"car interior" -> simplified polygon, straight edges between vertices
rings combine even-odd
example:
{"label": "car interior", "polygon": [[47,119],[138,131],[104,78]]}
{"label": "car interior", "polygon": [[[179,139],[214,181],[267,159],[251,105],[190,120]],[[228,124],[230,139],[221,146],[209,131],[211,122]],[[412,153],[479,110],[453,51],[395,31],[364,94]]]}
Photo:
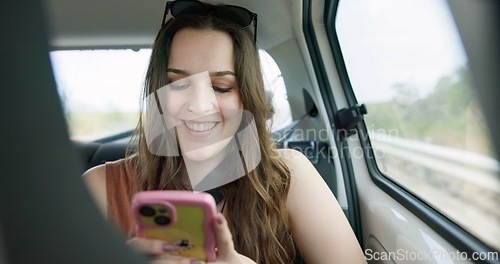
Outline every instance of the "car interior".
{"label": "car interior", "polygon": [[[159,28],[166,1],[35,0],[31,1],[5,0],[2,4],[2,93],[1,97],[2,121],[2,173],[0,177],[0,263],[147,263],[148,259],[127,247],[121,235],[98,211],[81,178],[82,173],[97,165],[123,158],[131,141],[134,128],[88,141],[79,141],[71,138],[54,75],[49,52],[59,50],[149,49]],[[361,140],[367,131],[363,116],[370,115],[370,108],[357,100],[350,83],[334,26],[328,21],[334,21],[340,0],[282,0],[264,1],[223,0],[217,2],[242,6],[258,14],[258,47],[269,53],[279,66],[286,84],[287,96],[291,109],[292,122],[272,132],[278,147],[299,150],[311,161],[338,200],[364,252],[422,251],[436,249],[465,252],[469,257],[476,252],[497,252],[496,258],[470,259],[458,263],[498,263],[499,242],[488,242],[468,231],[429,204],[380,174],[376,164],[365,157],[372,153],[370,140]],[[499,92],[500,35],[498,31],[500,2],[488,0],[449,0],[444,2],[449,6],[469,60],[469,66],[489,131],[493,151],[500,154],[500,124],[497,117]],[[367,259],[369,263],[454,263],[433,258],[414,262],[392,258],[384,259]],[[352,149],[357,146],[367,151],[357,158]],[[500,210],[500,202],[493,195],[493,205]],[[303,131],[325,131],[325,136],[309,133]]]}

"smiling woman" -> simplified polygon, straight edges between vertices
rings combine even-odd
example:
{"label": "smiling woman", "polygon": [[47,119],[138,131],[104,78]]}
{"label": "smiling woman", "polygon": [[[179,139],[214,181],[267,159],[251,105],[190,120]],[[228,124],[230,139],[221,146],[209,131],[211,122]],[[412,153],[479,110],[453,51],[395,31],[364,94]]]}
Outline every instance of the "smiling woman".
{"label": "smiling woman", "polygon": [[[130,216],[130,198],[135,191],[191,189],[212,182],[214,176],[227,180],[236,164],[243,172],[243,176],[208,190],[218,200],[217,215],[208,217],[217,231],[217,260],[213,263],[301,263],[301,256],[308,264],[365,263],[358,240],[370,263],[414,262],[425,263],[499,263],[500,184],[498,156],[500,152],[499,91],[500,1],[394,0],[295,0],[216,0],[226,5],[216,7],[191,0],[170,2],[163,18],[165,1],[36,0],[30,1],[4,0],[0,9],[3,51],[1,103],[3,151],[0,184],[0,263],[200,263],[176,254],[175,246],[190,249],[190,240],[162,237],[162,241],[143,239],[141,231],[133,234],[134,223]],[[201,60],[184,65],[171,65],[170,55],[181,54],[188,45],[171,46],[174,39],[189,30],[193,32],[192,46],[207,33],[225,33],[231,38],[233,68],[209,68],[211,61],[199,69],[193,69]],[[209,28],[182,27],[167,34],[168,29],[183,20],[183,12],[196,12],[198,18],[211,17],[231,24],[248,36],[243,38],[228,31]],[[283,80],[286,84],[295,122],[276,134],[277,150],[268,133],[277,123],[268,121],[269,98],[273,98],[274,117],[282,109],[274,102],[287,100]],[[267,66],[261,55],[261,71],[276,73],[270,79],[260,76],[256,46],[270,52],[282,70]],[[227,130],[228,143],[222,141],[211,145],[208,140],[229,120],[239,124],[235,133]],[[235,118],[230,120],[221,102],[236,95]],[[252,144],[261,158],[254,168],[246,165],[253,157],[243,152]],[[227,39],[225,34],[216,34],[219,41],[200,48],[219,48]],[[236,10],[245,15],[243,24],[225,11]],[[140,118],[139,128],[131,146],[124,150]],[[225,158],[210,172],[202,164],[217,164],[219,155]],[[252,47],[252,52],[241,52],[242,41]],[[237,143],[243,134],[258,140]],[[281,88],[270,91],[258,80]],[[197,184],[188,176],[207,176]],[[111,227],[99,213],[98,208],[117,229]],[[257,24],[252,13],[258,13],[258,35],[254,34]],[[90,169],[82,179],[83,168],[78,161]],[[358,236],[356,242],[345,216]],[[156,69],[159,82],[150,79]],[[365,103],[369,114],[362,118],[363,109]],[[65,124],[61,100],[68,120]],[[216,252],[212,243],[209,252]],[[60,99],[54,80],[56,76]]]}
{"label": "smiling woman", "polygon": [[[272,109],[266,98],[257,47],[251,31],[232,21],[211,12],[203,15],[189,13],[189,7],[185,14],[177,14],[162,26],[155,40],[144,86],[142,112],[134,138],[138,138],[136,148],[124,159],[98,166],[85,173],[84,178],[102,211],[129,239],[129,243],[155,259],[173,263],[181,257],[168,249],[176,245],[171,241],[160,241],[134,237],[133,226],[128,206],[133,193],[150,190],[179,190],[210,191],[216,197],[220,213],[214,221],[217,241],[217,263],[291,263],[302,260],[295,257],[297,249],[309,264],[336,261],[344,263],[363,263],[364,259],[358,243],[337,201],[321,177],[307,158],[297,151],[277,149],[268,130],[267,120],[272,114]],[[183,1],[184,4],[201,4],[195,1]]]}
{"label": "smiling woman", "polygon": [[[167,127],[175,127],[175,133],[190,176],[191,186],[195,186],[203,179],[205,172],[213,170],[227,155],[227,147],[242,121],[243,106],[235,73],[232,42],[229,36],[223,32],[213,31],[204,31],[189,29],[185,29],[178,32],[173,40],[171,49],[178,52],[170,53],[167,71],[168,82],[170,82],[162,96],[158,96],[166,115]],[[193,162],[197,162],[198,166],[190,166]]]}

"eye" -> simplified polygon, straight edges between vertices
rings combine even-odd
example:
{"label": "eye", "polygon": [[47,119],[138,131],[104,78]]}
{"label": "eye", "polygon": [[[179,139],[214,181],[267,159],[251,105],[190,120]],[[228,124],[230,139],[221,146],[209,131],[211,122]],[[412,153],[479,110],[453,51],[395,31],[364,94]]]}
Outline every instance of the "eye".
{"label": "eye", "polygon": [[224,94],[227,93],[232,92],[233,88],[231,87],[222,87],[212,84],[213,90],[218,93],[220,94]]}

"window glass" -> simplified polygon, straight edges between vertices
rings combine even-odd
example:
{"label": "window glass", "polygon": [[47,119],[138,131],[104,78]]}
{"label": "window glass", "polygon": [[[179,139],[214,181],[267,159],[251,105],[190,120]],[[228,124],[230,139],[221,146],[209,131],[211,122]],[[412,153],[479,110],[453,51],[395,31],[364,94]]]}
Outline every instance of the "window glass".
{"label": "window glass", "polygon": [[84,50],[54,51],[50,53],[54,74],[67,122],[70,135],[72,139],[82,141],[89,141],[134,129],[139,118],[140,93],[151,50],[145,49],[140,51],[126,50]]}
{"label": "window glass", "polygon": [[485,121],[473,87],[465,54],[448,6],[444,0],[352,0],[339,2],[336,28],[351,83],[359,102],[367,104],[368,114],[365,119],[377,166],[381,172],[493,247],[500,248],[500,186],[499,163],[493,152]]}
{"label": "window glass", "polygon": [[[137,51],[129,50],[82,50],[54,51],[50,53],[54,73],[59,93],[63,106],[71,139],[81,141],[90,141],[134,129],[137,123],[139,115],[140,95],[151,52],[150,48]],[[273,132],[293,122],[284,82],[277,64],[267,52],[260,50],[260,54],[266,95],[274,110],[274,117],[268,122],[268,126]]]}

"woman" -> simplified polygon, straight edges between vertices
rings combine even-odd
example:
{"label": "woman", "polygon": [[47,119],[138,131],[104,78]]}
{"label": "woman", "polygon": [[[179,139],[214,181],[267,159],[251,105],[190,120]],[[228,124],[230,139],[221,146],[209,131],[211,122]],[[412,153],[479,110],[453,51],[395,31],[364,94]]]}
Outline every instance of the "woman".
{"label": "woman", "polygon": [[[214,221],[217,240],[217,263],[294,263],[296,247],[307,263],[365,263],[363,254],[338,203],[321,177],[306,157],[294,150],[277,150],[266,127],[266,120],[271,115],[265,96],[255,40],[250,29],[241,29],[251,23],[238,21],[230,12],[250,12],[239,7],[214,6],[192,1],[183,2],[186,6],[175,9],[175,2],[167,4],[167,11],[171,8],[173,18],[164,23],[155,41],[146,79],[144,94],[143,113],[137,129],[138,145],[136,153],[122,160],[93,168],[84,174],[84,178],[103,213],[132,239],[127,242],[161,263],[200,263],[195,260],[185,259],[175,255],[175,245],[169,245],[162,241],[133,238],[133,226],[128,209],[132,195],[137,191],[178,189],[209,190],[221,198],[218,204],[219,213]],[[223,175],[213,180],[212,175]]]}

